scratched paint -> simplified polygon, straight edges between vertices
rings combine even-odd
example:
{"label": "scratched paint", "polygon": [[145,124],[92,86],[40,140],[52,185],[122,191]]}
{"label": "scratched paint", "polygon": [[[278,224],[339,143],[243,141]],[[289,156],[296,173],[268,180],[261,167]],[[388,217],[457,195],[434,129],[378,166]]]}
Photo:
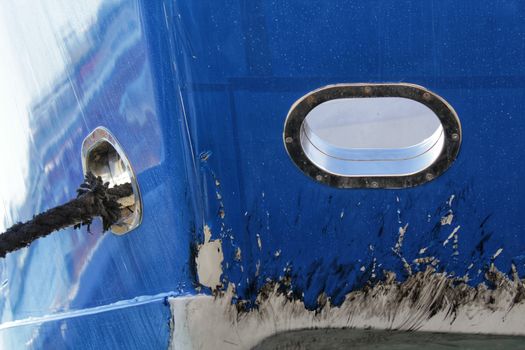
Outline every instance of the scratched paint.
{"label": "scratched paint", "polygon": [[232,304],[235,298],[235,289],[231,286],[218,298],[203,296],[170,299],[173,320],[171,349],[215,349],[218,345],[222,349],[249,349],[271,335],[284,331],[317,328],[365,328],[448,332],[523,335],[523,313],[525,309],[525,289],[521,280],[509,280],[492,265],[485,278],[495,284],[493,290],[482,284],[473,289],[463,279],[454,279],[429,267],[423,272],[418,272],[402,283],[398,282],[394,273],[388,273],[385,280],[375,285],[349,293],[342,304],[336,307],[331,304],[329,297],[324,294],[319,295],[320,306],[315,310],[308,310],[300,299],[296,299],[290,279],[285,278],[275,283],[268,283],[260,292],[256,301],[257,309],[245,310]]}
{"label": "scratched paint", "polygon": [[[408,297],[394,320],[416,324],[421,313],[426,329],[460,331],[479,321],[483,332],[523,324],[523,320],[502,321],[502,311],[513,292],[500,292],[525,276],[524,200],[523,115],[525,65],[523,2],[518,0],[499,2],[472,0],[448,2],[393,1],[370,2],[285,0],[270,4],[257,0],[233,4],[226,1],[116,1],[90,2],[92,8],[69,2],[45,0],[33,7],[15,8],[23,2],[12,1],[5,12],[14,40],[10,40],[25,71],[21,81],[36,92],[18,114],[7,113],[8,121],[26,118],[33,129],[20,136],[21,152],[28,152],[27,163],[18,167],[27,187],[24,198],[5,199],[5,227],[72,196],[82,174],[79,153],[81,141],[96,126],[105,125],[118,137],[136,170],[144,201],[144,220],[140,228],[125,237],[69,232],[44,239],[1,262],[1,315],[4,322],[92,307],[168,291],[193,294],[200,290],[207,304],[173,311],[174,327],[188,325],[190,334],[210,325],[182,321],[208,317],[220,329],[225,316],[214,317],[214,312],[251,320],[260,317],[268,331],[270,322],[294,311],[306,327],[313,324],[303,320],[326,314],[325,324],[349,324],[389,326],[372,304],[389,298],[365,298],[366,291],[403,290],[414,284],[421,304],[411,305]],[[404,190],[340,190],[314,183],[294,167],[282,144],[283,123],[291,105],[307,92],[333,83],[411,81],[444,96],[460,114],[464,137],[459,158],[446,173],[426,185]],[[448,283],[460,283],[469,295],[486,284],[488,300],[499,306],[492,313],[490,303],[470,304],[461,297],[454,328],[429,315],[428,283],[434,283],[456,296]],[[0,338],[23,344],[33,338],[35,347],[59,333],[81,348],[104,347],[104,338],[83,336],[83,324],[64,321],[0,332]],[[369,308],[371,319],[360,321],[348,297],[358,295]],[[153,311],[141,313],[128,309],[135,325],[159,319]],[[89,322],[89,334],[100,334],[111,317]],[[137,341],[136,335],[121,329],[113,338]],[[207,270],[195,260],[210,257]],[[509,316],[522,309],[521,301],[509,310]],[[272,284],[279,291],[264,299]],[[330,316],[341,312],[341,323]],[[495,270],[505,278],[490,278]],[[282,313],[272,317],[270,306]],[[222,255],[213,252],[220,242]],[[394,312],[392,302],[383,312]],[[211,294],[226,296],[212,300]]]}

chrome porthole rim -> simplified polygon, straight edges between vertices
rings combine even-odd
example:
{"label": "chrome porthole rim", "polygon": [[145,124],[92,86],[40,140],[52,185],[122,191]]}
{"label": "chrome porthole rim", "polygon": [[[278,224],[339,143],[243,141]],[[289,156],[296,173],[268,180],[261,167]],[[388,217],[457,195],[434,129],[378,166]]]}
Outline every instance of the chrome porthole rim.
{"label": "chrome porthole rim", "polygon": [[[356,84],[341,84],[329,85],[313,91],[303,96],[293,104],[285,120],[283,139],[286,151],[296,166],[309,177],[317,182],[338,188],[385,188],[390,189],[414,187],[436,179],[447,170],[458,156],[462,140],[462,131],[459,117],[451,105],[440,96],[421,86],[415,84],[401,83],[358,83]],[[444,134],[444,145],[438,157],[432,164],[418,172],[406,175],[386,176],[345,176],[331,173],[321,168],[312,162],[305,153],[301,144],[301,131],[303,123],[309,112],[322,103],[335,99],[348,98],[377,98],[380,97],[398,97],[407,98],[419,102],[431,109],[439,119],[442,125]]]}

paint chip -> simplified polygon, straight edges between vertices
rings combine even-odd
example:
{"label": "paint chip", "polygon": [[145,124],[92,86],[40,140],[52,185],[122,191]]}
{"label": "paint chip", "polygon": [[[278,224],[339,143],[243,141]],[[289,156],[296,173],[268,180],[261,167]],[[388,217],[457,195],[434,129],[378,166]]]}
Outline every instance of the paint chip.
{"label": "paint chip", "polygon": [[237,247],[235,255],[235,260],[237,261],[241,261],[242,256],[241,255],[241,248],[239,247]]}
{"label": "paint chip", "polygon": [[399,227],[398,234],[399,232],[398,240],[395,246],[395,251],[398,252],[399,252],[402,247],[405,234],[406,234],[409,224],[408,223],[403,227]]}
{"label": "paint chip", "polygon": [[503,249],[504,248],[499,248],[494,254],[492,257],[492,259],[495,259],[502,253]]}
{"label": "paint chip", "polygon": [[458,226],[454,228],[454,229],[451,233],[443,243],[443,246],[446,246],[449,242],[454,236],[457,233],[461,226],[459,224]]}
{"label": "paint chip", "polygon": [[447,225],[451,225],[454,217],[453,213],[450,211],[448,214],[441,218],[441,226]]}
{"label": "paint chip", "polygon": [[449,199],[447,203],[450,208],[452,205],[453,199],[454,201],[455,196],[456,195],[452,194]]}
{"label": "paint chip", "polygon": [[197,275],[200,284],[209,287],[213,289],[220,288],[222,284],[220,278],[223,272],[222,269],[222,263],[224,259],[222,248],[222,243],[220,239],[215,240],[211,240],[211,230],[209,226],[205,225],[203,230],[204,234],[204,243],[198,246],[198,252],[195,261],[197,268]]}

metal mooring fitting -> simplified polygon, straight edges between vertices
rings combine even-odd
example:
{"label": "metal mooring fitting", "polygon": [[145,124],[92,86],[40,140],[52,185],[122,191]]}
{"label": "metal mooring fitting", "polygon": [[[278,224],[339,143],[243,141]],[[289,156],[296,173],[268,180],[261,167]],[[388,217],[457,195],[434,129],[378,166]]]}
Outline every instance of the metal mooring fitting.
{"label": "metal mooring fitting", "polygon": [[119,216],[119,220],[112,224],[111,230],[114,234],[121,235],[125,234],[139,226],[142,220],[142,204],[140,192],[135,174],[127,157],[120,144],[110,131],[104,127],[96,127],[84,140],[82,146],[82,166],[85,175],[91,172],[96,176],[100,176],[104,183],[109,183],[109,187],[115,186],[126,183],[130,183],[133,190],[132,195],[118,200],[122,208]]}
{"label": "metal mooring fitting", "polygon": [[84,141],[82,147],[82,162],[85,175],[84,181],[77,190],[77,198],[35,216],[30,220],[24,223],[17,223],[0,235],[0,257],[4,257],[8,253],[30,245],[36,239],[46,236],[55,231],[71,226],[78,228],[85,225],[89,228],[94,217],[101,217],[104,232],[110,229],[117,234],[124,234],[135,228],[140,224],[142,217],[142,205],[137,181],[127,158],[116,140],[106,128],[98,127]]}

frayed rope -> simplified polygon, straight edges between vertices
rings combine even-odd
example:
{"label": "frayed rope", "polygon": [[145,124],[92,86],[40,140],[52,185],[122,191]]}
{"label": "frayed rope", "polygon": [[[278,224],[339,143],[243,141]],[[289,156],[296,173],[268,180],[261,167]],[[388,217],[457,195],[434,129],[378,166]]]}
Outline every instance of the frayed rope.
{"label": "frayed rope", "polygon": [[101,217],[104,232],[119,220],[121,205],[117,202],[121,198],[127,197],[133,194],[132,185],[128,183],[109,188],[109,183],[104,183],[100,177],[88,173],[77,191],[77,198],[69,202],[37,215],[31,220],[24,223],[17,223],[0,235],[0,257],[4,257],[8,253],[28,246],[38,238],[46,236],[55,231],[72,226],[76,228],[86,225],[89,229],[94,217]]}

